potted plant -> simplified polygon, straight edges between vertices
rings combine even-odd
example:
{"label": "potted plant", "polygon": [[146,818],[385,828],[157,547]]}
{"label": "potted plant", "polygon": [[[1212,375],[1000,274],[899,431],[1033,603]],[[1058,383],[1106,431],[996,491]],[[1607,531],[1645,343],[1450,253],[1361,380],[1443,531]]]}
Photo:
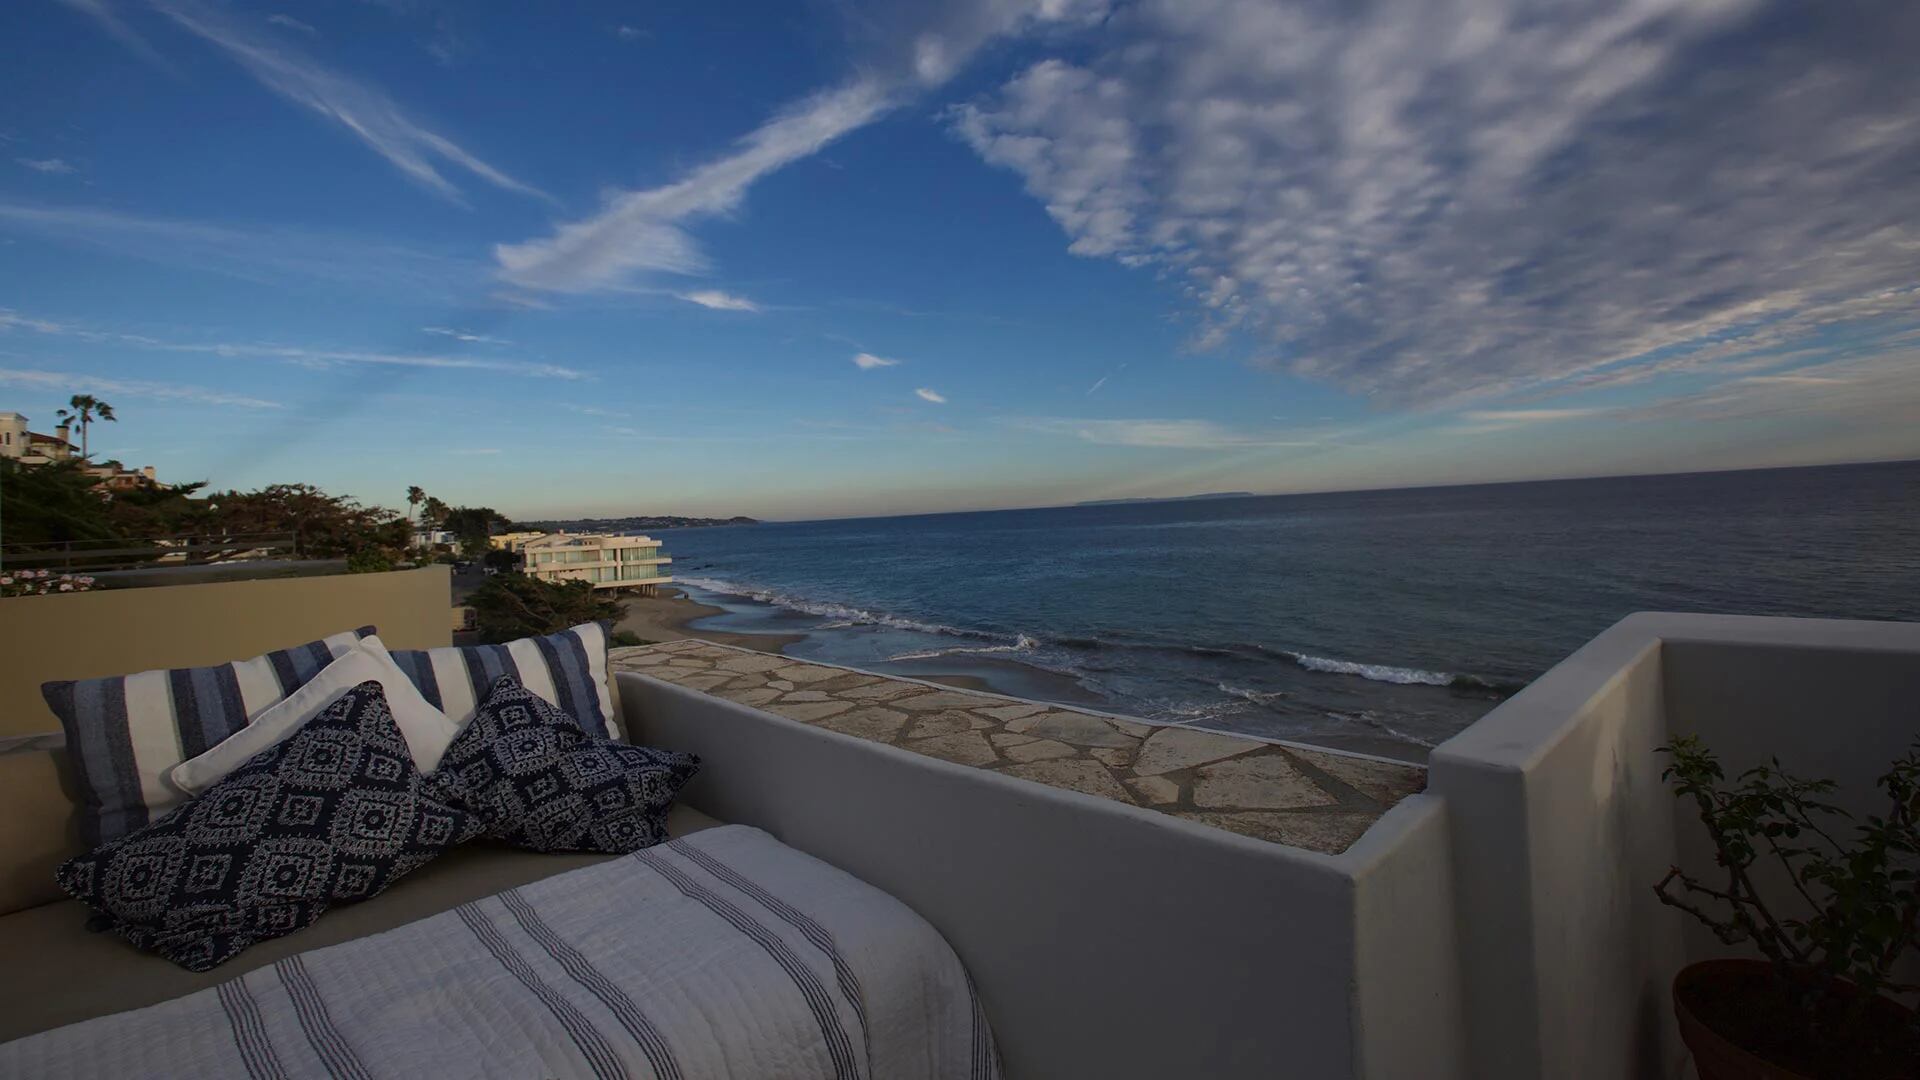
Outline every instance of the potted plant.
{"label": "potted plant", "polygon": [[[1920,1030],[1913,1010],[1895,999],[1920,987],[1895,981],[1895,968],[1919,954],[1920,897],[1915,891],[1920,868],[1920,740],[1876,784],[1889,803],[1887,813],[1860,821],[1824,800],[1834,788],[1832,781],[1799,779],[1782,771],[1778,761],[1748,770],[1730,784],[1713,754],[1695,737],[1681,736],[1659,750],[1672,759],[1663,774],[1680,798],[1693,800],[1714,848],[1717,871],[1711,883],[1674,867],[1654,889],[1660,900],[1699,919],[1724,943],[1750,945],[1764,958],[1707,960],[1682,969],[1673,984],[1675,1014],[1701,1079],[1784,1080],[1799,1077],[1920,1078]],[[1778,868],[1759,875],[1769,895],[1756,888],[1756,863]]]}

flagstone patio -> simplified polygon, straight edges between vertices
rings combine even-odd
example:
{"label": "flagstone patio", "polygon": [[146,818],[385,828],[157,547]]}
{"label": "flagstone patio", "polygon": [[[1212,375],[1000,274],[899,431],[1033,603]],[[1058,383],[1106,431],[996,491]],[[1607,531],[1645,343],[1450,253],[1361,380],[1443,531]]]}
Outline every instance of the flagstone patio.
{"label": "flagstone patio", "polygon": [[1422,767],[1288,742],[1271,742],[1177,726],[1154,725],[1090,711],[953,688],[689,639],[609,651],[612,669],[637,672],[823,728],[966,765],[1151,809],[1259,839],[1326,853],[1340,853],[1400,799],[1423,790],[1427,775]]}

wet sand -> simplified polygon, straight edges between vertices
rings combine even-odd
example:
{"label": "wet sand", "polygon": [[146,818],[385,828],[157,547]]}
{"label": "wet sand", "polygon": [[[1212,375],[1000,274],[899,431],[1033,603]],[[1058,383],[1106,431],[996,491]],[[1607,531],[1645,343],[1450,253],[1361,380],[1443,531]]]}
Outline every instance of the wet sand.
{"label": "wet sand", "polygon": [[689,626],[693,621],[725,612],[721,609],[687,599],[679,590],[668,587],[660,590],[659,595],[633,597],[623,601],[624,615],[615,626],[615,631],[628,631],[636,635],[645,643],[655,643],[687,638],[693,638],[771,653],[780,653],[786,646],[803,639],[802,634],[752,634],[702,630]]}

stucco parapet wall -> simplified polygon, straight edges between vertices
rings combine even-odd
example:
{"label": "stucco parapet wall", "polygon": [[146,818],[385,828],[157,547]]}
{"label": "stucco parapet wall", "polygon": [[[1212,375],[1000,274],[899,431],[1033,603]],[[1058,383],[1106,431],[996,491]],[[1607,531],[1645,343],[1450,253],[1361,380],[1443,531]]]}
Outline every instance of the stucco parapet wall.
{"label": "stucco parapet wall", "polygon": [[610,668],[639,673],[812,725],[962,765],[1125,803],[1265,841],[1331,854],[1341,853],[1400,800],[1426,788],[1426,770],[1418,766],[1289,742],[1256,739],[1018,699],[689,639],[610,650]]}

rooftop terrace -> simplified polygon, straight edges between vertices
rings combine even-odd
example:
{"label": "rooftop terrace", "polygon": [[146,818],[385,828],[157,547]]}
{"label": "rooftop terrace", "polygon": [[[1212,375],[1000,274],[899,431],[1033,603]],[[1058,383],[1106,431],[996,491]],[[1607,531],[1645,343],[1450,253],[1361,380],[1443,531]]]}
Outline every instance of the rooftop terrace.
{"label": "rooftop terrace", "polygon": [[1295,743],[1260,740],[1178,726],[1154,725],[1123,717],[889,676],[694,640],[611,650],[612,669],[637,672],[823,728],[941,759],[1162,812],[1258,839],[1336,855],[1343,851],[1394,804],[1426,787],[1426,771],[1421,767]]}

